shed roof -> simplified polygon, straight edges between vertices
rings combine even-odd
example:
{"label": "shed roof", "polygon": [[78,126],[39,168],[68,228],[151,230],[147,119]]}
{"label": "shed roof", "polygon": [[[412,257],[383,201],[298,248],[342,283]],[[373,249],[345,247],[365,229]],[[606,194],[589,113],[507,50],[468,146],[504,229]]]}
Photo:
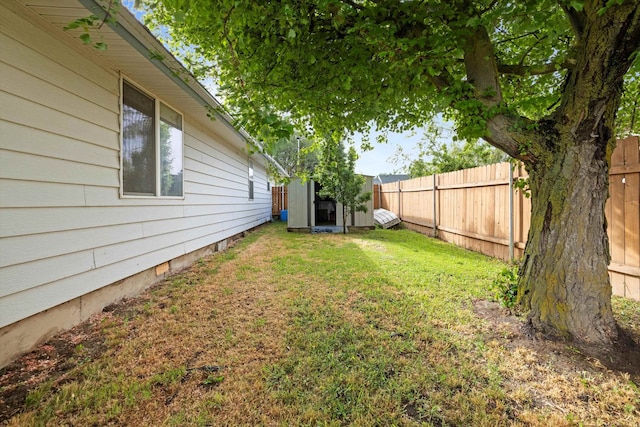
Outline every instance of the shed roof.
{"label": "shed roof", "polygon": [[385,184],[394,182],[407,180],[410,179],[410,175],[406,174],[379,174],[381,175],[377,175],[374,179],[374,184]]}

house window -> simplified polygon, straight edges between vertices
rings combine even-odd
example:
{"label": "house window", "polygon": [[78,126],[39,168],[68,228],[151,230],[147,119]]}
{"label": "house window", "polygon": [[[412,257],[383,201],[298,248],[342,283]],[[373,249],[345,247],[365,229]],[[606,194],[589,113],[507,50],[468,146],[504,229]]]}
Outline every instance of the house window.
{"label": "house window", "polygon": [[250,159],[248,162],[248,184],[249,196],[249,200],[253,200],[254,198],[254,172],[253,163]]}
{"label": "house window", "polygon": [[127,82],[123,82],[122,141],[122,186],[124,196],[146,196],[183,197],[183,120],[180,114],[165,104],[139,90]]}

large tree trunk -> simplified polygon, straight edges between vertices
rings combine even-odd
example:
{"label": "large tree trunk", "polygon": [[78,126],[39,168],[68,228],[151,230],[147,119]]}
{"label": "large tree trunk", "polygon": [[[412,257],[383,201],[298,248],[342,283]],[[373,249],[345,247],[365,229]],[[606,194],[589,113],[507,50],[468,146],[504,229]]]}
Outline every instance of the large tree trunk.
{"label": "large tree trunk", "polygon": [[521,271],[519,299],[523,308],[529,311],[529,319],[537,330],[585,342],[609,344],[616,339],[617,331],[611,308],[611,288],[608,275],[609,251],[606,229],[605,204],[608,194],[608,166],[605,152],[596,148],[594,144],[580,144],[575,141],[564,141],[568,149],[555,157],[548,168],[534,167],[530,170],[530,186],[532,194],[532,221]]}

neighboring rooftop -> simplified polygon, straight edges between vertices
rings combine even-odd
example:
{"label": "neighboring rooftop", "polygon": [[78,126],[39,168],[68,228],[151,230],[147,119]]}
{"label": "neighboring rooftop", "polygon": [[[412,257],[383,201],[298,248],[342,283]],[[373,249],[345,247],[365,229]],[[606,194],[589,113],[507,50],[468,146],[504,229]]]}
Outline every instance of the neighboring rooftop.
{"label": "neighboring rooftop", "polygon": [[410,179],[410,175],[406,174],[379,174],[381,175],[377,175],[374,179],[374,184],[385,184],[394,182],[407,180]]}

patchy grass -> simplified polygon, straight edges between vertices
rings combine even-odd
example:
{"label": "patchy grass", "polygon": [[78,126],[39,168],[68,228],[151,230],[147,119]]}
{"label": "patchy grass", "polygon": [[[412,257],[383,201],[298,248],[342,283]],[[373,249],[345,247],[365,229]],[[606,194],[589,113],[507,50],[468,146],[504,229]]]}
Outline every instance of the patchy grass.
{"label": "patchy grass", "polygon": [[[492,281],[505,264],[408,231],[381,230],[345,235],[317,235],[286,233],[283,224],[274,224],[252,234],[228,251],[197,262],[191,269],[170,279],[136,299],[117,305],[80,329],[92,339],[71,343],[65,356],[66,369],[53,370],[35,380],[17,376],[17,363],[1,371],[1,398],[29,390],[8,425],[92,425],[115,424],[140,425],[517,425],[605,425],[632,426],[640,424],[639,376],[618,371],[566,343],[528,340],[520,331],[520,321],[490,302]],[[614,297],[613,303],[619,325],[639,337],[640,303]],[[23,360],[40,360],[34,352]]]}

